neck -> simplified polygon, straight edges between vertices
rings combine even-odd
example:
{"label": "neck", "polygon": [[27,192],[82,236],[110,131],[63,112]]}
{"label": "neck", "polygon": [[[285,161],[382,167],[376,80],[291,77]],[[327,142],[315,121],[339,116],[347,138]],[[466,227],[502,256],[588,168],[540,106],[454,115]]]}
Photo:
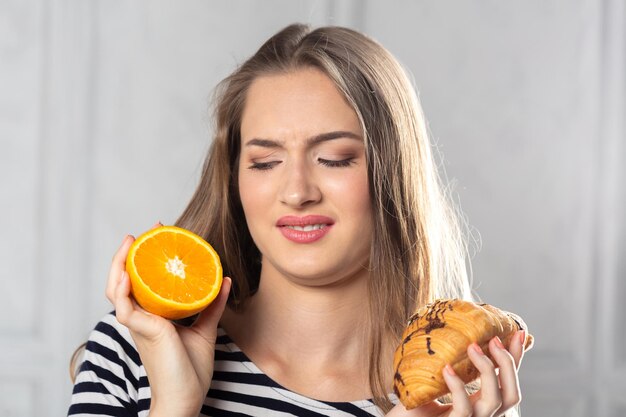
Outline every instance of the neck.
{"label": "neck", "polygon": [[291,355],[309,359],[318,364],[328,361],[335,364],[341,359],[337,355],[354,356],[354,351],[362,352],[366,346],[365,323],[367,312],[367,280],[363,273],[342,280],[338,283],[319,286],[300,284],[280,277],[276,274],[264,273],[261,279],[258,291],[250,300],[241,316],[245,317],[246,337],[242,342],[256,346],[270,346],[275,353],[286,359]]}
{"label": "neck", "polygon": [[[344,399],[348,396],[362,399],[367,397],[369,348],[366,323],[368,312],[367,276],[361,273],[332,284],[316,286],[297,283],[275,274],[265,272],[261,277],[259,289],[246,305],[243,312],[237,313],[227,310],[222,319],[222,325],[238,346],[268,375],[283,385],[304,393],[332,400]],[[309,381],[330,381],[334,378],[345,380],[348,375],[355,383],[354,392],[337,393],[337,398],[324,392],[308,387],[307,382],[293,377],[295,375],[309,375]]]}

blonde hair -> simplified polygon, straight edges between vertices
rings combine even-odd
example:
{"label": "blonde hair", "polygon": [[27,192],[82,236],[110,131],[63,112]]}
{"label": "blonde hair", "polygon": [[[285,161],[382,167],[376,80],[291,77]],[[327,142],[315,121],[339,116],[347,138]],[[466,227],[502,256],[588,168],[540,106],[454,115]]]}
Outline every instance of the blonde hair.
{"label": "blonde hair", "polygon": [[369,320],[370,362],[370,387],[376,403],[385,411],[392,407],[387,395],[391,389],[384,377],[388,373],[381,358],[384,347],[398,342],[408,318],[416,308],[439,297],[471,298],[465,263],[466,248],[456,214],[441,186],[421,108],[414,89],[401,65],[385,48],[361,33],[342,27],[324,27],[312,30],[306,25],[294,24],[282,29],[261,46],[259,50],[221,83],[217,90],[215,116],[216,134],[204,166],[198,188],[176,224],[201,235],[214,245],[222,258],[225,272],[234,279],[230,306],[236,309],[244,308],[245,302],[258,288],[261,256],[248,231],[237,189],[237,171],[240,146],[240,124],[247,91],[253,81],[261,75],[283,73],[306,67],[313,67],[323,71],[343,94],[358,116],[364,133],[374,227],[370,264],[369,292]]}

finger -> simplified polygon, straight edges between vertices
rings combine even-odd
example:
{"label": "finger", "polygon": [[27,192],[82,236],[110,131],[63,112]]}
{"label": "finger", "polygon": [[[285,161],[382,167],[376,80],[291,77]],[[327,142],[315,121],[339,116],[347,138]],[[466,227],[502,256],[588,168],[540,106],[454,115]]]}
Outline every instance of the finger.
{"label": "finger", "polygon": [[452,395],[452,409],[448,417],[472,417],[473,409],[466,391],[464,383],[448,363],[443,370],[443,377]]}
{"label": "finger", "polygon": [[[113,303],[114,293],[115,295],[115,289],[120,281],[122,273],[125,269],[125,263],[129,248],[135,239],[132,235],[126,235],[123,240],[118,250],[114,256],[112,262],[105,292],[107,298]],[[163,226],[162,223],[159,221],[153,225],[151,229]]]}
{"label": "finger", "polygon": [[484,353],[477,343],[473,343],[467,348],[468,355],[471,361],[480,373],[481,389],[477,394],[479,399],[474,403],[475,415],[478,417],[492,416],[495,411],[501,408],[502,401],[499,383],[495,365]]}
{"label": "finger", "polygon": [[498,337],[494,337],[489,344],[489,351],[499,367],[499,378],[501,393],[501,406],[497,414],[498,415],[518,404],[521,400],[521,396],[516,368],[513,356],[508,352]]}
{"label": "finger", "polygon": [[114,304],[115,290],[120,281],[125,268],[126,257],[129,249],[135,238],[131,235],[126,235],[123,240],[120,246],[113,257],[109,272],[105,293],[107,298]]}
{"label": "finger", "polygon": [[509,351],[512,356],[514,360],[515,366],[518,370],[521,364],[524,353],[524,345],[526,337],[526,334],[524,330],[520,330],[513,335],[509,347]]}
{"label": "finger", "polygon": [[216,298],[205,310],[201,312],[196,322],[193,327],[207,338],[211,337],[215,337],[218,324],[226,305],[232,284],[232,280],[228,277],[224,277],[220,291]]}
{"label": "finger", "polygon": [[130,280],[127,273],[124,271],[118,285],[116,287],[114,292],[113,301],[117,318],[119,322],[125,325],[129,323],[131,317],[135,310],[134,306],[130,298]]}
{"label": "finger", "polygon": [[155,323],[155,316],[147,312],[140,307],[130,295],[131,289],[130,279],[127,272],[124,271],[120,282],[115,291],[114,304],[117,320],[122,324],[132,330],[144,336],[150,336],[150,329],[152,329]]}

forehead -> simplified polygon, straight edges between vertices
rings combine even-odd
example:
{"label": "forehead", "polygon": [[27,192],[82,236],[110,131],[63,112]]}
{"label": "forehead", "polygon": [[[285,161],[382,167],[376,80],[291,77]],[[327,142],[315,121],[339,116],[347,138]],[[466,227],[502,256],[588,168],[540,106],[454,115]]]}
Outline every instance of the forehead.
{"label": "forehead", "polygon": [[250,134],[255,135],[306,134],[311,135],[324,130],[333,129],[353,130],[359,134],[361,130],[357,115],[330,78],[320,70],[313,68],[303,68],[284,73],[265,75],[256,78],[252,83],[247,93],[242,118],[241,127],[242,139]]}

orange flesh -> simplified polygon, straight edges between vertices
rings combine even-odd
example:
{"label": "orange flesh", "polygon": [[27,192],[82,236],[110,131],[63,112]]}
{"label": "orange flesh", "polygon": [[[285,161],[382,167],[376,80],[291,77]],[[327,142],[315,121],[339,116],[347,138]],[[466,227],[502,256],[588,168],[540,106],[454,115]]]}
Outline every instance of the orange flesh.
{"label": "orange flesh", "polygon": [[[190,303],[204,298],[211,290],[216,272],[215,267],[215,261],[212,255],[192,239],[180,233],[161,233],[143,242],[134,257],[134,263],[138,274],[146,285],[155,293],[164,298],[183,303]],[[181,266],[180,261],[184,266],[184,278],[167,270],[168,262]]]}

